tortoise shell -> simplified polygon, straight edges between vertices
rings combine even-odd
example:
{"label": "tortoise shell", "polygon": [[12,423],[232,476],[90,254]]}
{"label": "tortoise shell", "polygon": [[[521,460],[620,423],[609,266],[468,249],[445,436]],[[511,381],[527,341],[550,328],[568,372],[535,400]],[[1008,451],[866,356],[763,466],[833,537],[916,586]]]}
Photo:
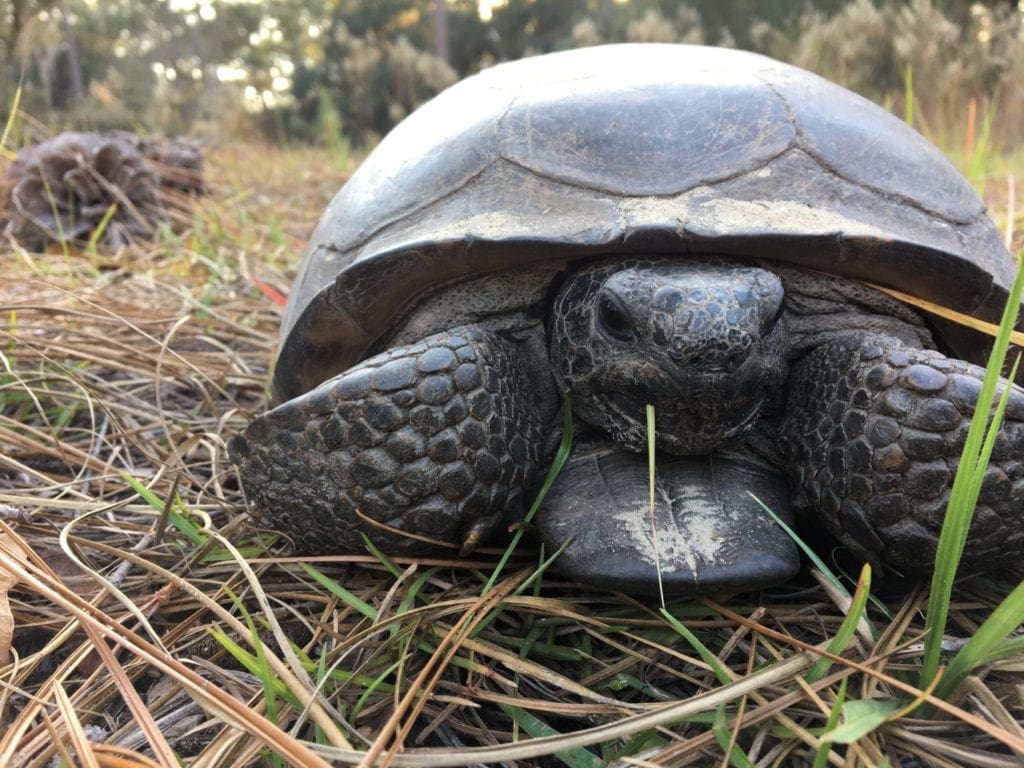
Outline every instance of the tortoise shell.
{"label": "tortoise shell", "polygon": [[611,254],[655,253],[740,255],[776,260],[898,288],[964,312],[994,317],[1002,306],[1016,268],[978,195],[934,145],[882,108],[814,74],[754,53],[697,46],[624,44],[562,52],[496,66],[453,86],[413,113],[386,137],[330,203],[313,234],[285,312],[273,387],[278,398],[292,398],[357,362],[415,305],[443,286],[504,270]]}

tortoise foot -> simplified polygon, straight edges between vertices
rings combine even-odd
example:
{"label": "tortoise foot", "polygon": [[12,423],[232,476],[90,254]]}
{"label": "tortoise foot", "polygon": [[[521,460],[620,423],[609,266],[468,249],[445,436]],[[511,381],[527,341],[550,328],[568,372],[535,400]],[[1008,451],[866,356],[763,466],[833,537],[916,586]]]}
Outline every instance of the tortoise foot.
{"label": "tortoise foot", "polygon": [[[931,350],[911,349],[885,337],[863,341],[827,343],[804,358],[792,370],[787,420],[780,431],[784,452],[790,458],[798,508],[816,512],[834,534],[855,551],[878,565],[888,565],[908,574],[930,573],[955,474],[985,372],[982,368]],[[1007,409],[981,489],[962,561],[965,570],[988,570],[1003,562],[1019,560],[1024,544],[1024,390],[1003,380],[997,391],[1011,386]]]}
{"label": "tortoise foot", "polygon": [[515,342],[476,328],[463,328],[376,356],[257,418],[229,444],[229,456],[239,467],[244,489],[266,525],[287,532],[301,551],[334,553],[364,550],[364,533],[385,552],[421,554],[434,542],[467,551],[483,540],[508,509],[516,511],[541,455],[558,402],[553,389],[545,399],[543,383],[530,378]]}

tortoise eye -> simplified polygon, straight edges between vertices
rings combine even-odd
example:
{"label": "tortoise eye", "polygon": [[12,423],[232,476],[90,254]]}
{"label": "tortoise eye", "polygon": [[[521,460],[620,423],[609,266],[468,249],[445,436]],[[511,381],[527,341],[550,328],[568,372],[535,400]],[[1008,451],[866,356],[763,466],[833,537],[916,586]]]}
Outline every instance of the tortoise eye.
{"label": "tortoise eye", "polygon": [[628,314],[618,298],[605,291],[599,299],[598,308],[598,319],[601,326],[612,336],[621,340],[628,340],[632,339],[631,322]]}

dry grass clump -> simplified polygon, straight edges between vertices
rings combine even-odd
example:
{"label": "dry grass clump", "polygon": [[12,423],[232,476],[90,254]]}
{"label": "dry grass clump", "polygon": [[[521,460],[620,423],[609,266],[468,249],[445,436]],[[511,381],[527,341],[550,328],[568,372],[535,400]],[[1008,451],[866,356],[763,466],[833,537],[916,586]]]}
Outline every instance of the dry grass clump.
{"label": "dry grass clump", "polygon": [[[17,578],[6,594],[0,577],[0,652],[9,602],[10,654],[0,662],[0,765],[47,766],[57,757],[70,764],[194,766],[371,764],[412,766],[497,764],[526,766],[785,765],[1019,765],[1024,748],[1024,654],[1018,651],[975,672],[950,703],[933,701],[937,715],[912,707],[922,694],[910,684],[920,667],[923,591],[894,584],[826,670],[809,671],[842,624],[849,602],[809,576],[787,587],[725,600],[675,601],[662,613],[647,602],[566,582],[543,568],[544,554],[527,548],[499,570],[499,552],[486,551],[470,561],[360,556],[293,558],[286,540],[250,522],[223,445],[265,403],[264,385],[279,313],[274,291],[285,291],[316,217],[340,181],[323,152],[279,153],[263,147],[231,146],[211,158],[216,194],[199,209],[190,231],[109,258],[75,252],[37,254],[13,246],[3,254],[6,278],[0,291],[0,572]],[[1024,573],[964,582],[953,601],[947,646],[956,649]]]}

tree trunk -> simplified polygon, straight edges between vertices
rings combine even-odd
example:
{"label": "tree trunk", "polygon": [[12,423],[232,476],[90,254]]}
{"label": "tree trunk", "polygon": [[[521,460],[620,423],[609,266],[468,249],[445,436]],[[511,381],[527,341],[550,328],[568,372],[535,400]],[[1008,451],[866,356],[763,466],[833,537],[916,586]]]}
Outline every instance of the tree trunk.
{"label": "tree trunk", "polygon": [[67,58],[69,70],[69,79],[71,90],[71,94],[74,100],[81,99],[85,93],[82,73],[76,45],[70,23],[66,0],[61,0],[60,4],[61,20],[61,26],[65,39],[65,43],[67,50]]}
{"label": "tree trunk", "polygon": [[447,31],[446,4],[447,0],[434,0],[434,9],[433,18],[435,51],[437,56],[446,63],[450,63]]}

